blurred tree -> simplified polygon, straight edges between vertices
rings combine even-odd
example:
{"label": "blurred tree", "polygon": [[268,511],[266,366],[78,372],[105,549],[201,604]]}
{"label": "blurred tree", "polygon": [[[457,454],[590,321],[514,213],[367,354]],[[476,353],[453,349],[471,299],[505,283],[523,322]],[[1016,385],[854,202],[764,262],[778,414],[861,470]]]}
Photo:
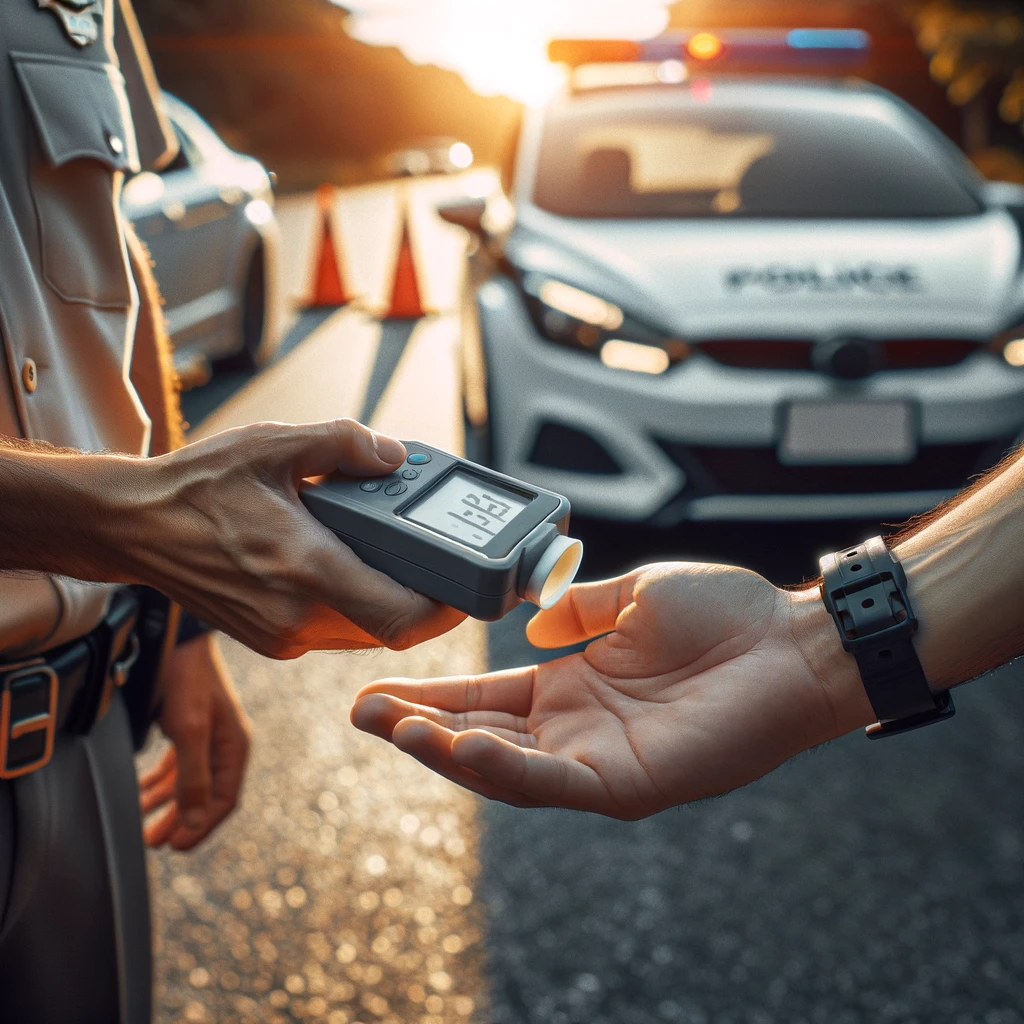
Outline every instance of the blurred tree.
{"label": "blurred tree", "polygon": [[254,154],[278,172],[283,187],[307,187],[329,179],[345,184],[381,174],[382,155],[433,135],[465,138],[483,162],[504,163],[520,109],[508,99],[478,97],[457,75],[436,68],[414,66],[395,49],[366,46],[344,34],[346,11],[324,0],[134,0],[162,85],[199,110],[234,148]]}
{"label": "blurred tree", "polygon": [[1024,157],[1020,129],[1024,129],[1024,20],[1019,3],[1008,0],[914,0],[906,5],[921,48],[928,56],[931,77],[946,88],[950,102],[964,111],[964,147],[982,170],[991,177],[1024,182]]}

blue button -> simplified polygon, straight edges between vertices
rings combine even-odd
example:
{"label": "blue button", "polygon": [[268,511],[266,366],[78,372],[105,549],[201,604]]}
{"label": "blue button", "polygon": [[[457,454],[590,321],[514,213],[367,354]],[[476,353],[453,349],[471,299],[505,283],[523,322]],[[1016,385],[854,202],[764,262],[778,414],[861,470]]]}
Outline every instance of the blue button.
{"label": "blue button", "polygon": [[415,453],[408,456],[407,462],[411,465],[425,465],[431,461],[431,456],[427,453]]}

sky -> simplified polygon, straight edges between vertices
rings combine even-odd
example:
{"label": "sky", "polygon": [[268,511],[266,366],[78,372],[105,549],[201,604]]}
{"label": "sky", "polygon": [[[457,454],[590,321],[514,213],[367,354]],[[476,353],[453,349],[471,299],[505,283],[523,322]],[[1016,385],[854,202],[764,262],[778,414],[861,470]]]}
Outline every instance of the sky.
{"label": "sky", "polygon": [[397,45],[414,64],[433,64],[461,73],[471,87],[484,95],[503,94],[528,104],[543,104],[560,84],[562,72],[546,60],[546,45],[551,38],[649,38],[663,30],[668,20],[669,0],[336,0],[352,12],[348,30],[356,39],[378,45]]}

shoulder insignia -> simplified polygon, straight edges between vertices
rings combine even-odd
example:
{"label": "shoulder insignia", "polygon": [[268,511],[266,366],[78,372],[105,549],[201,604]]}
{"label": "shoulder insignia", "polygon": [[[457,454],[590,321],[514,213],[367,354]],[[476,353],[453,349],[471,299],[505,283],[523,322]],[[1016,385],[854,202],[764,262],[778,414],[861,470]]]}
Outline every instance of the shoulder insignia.
{"label": "shoulder insignia", "polygon": [[38,8],[43,9],[50,9],[58,16],[68,36],[77,46],[84,47],[90,45],[98,38],[99,30],[96,19],[104,17],[101,0],[37,0]]}

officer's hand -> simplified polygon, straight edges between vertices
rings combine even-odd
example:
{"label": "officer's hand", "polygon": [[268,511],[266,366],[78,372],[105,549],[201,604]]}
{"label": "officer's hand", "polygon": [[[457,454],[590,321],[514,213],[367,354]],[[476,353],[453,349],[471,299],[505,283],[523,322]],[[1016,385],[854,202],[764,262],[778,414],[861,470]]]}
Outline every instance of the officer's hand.
{"label": "officer's hand", "polygon": [[142,814],[161,811],[144,829],[145,842],[153,848],[168,844],[176,850],[190,850],[214,830],[236,807],[241,791],[250,745],[249,726],[227,669],[211,636],[200,636],[180,646],[172,653],[163,682],[163,704],[158,723],[172,744],[160,762],[140,779]]}
{"label": "officer's hand", "polygon": [[263,424],[228,431],[136,466],[144,481],[139,512],[130,524],[126,547],[135,580],[155,586],[198,616],[257,651],[275,658],[295,658],[312,649],[405,648],[452,629],[464,616],[405,587],[367,566],[301,505],[296,491],[303,479],[339,470],[358,477],[390,474],[406,458],[403,445],[350,420],[299,426]]}
{"label": "officer's hand", "polygon": [[728,791],[756,779],[799,752],[873,720],[852,658],[842,651],[838,635],[816,592],[782,592],[754,573],[730,567],[676,563],[650,566],[616,580],[575,586],[557,607],[537,615],[527,630],[537,647],[561,647],[606,633],[580,653],[547,664],[479,677],[428,681],[386,680],[362,689],[351,714],[354,725],[385,738],[450,779],[481,794],[521,806],[556,805],[633,820],[674,805]]}

